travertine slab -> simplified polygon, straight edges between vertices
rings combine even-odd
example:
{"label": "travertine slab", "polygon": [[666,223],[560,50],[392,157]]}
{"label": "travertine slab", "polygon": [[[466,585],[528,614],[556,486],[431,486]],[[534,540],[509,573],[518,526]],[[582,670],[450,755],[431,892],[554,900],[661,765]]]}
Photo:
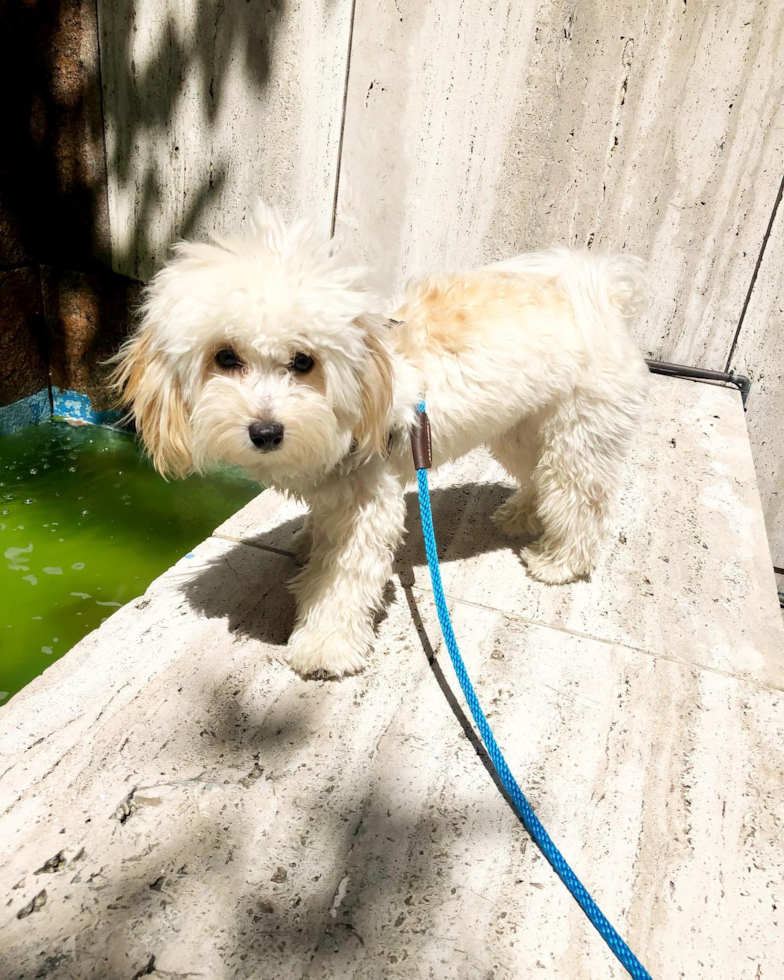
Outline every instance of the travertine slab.
{"label": "travertine slab", "polygon": [[[294,965],[320,935],[337,886],[334,867],[364,800],[374,748],[409,686],[428,669],[405,603],[393,605],[381,629],[375,670],[341,685],[302,682],[277,661],[291,625],[292,606],[283,584],[290,561],[262,551],[211,538],[152,586],[144,597],[119,612],[10,702],[3,712],[0,751],[4,762],[0,803],[3,978],[34,975],[46,955],[63,957],[46,976],[131,977],[154,955],[161,971],[205,970],[207,976],[279,976],[276,963]],[[283,928],[297,938],[281,953],[277,934],[265,941],[266,968],[243,966],[244,939]],[[34,874],[64,848],[68,864],[60,872]],[[46,906],[18,920],[18,912],[45,889]],[[298,912],[278,895],[294,887],[306,905]],[[271,877],[286,876],[283,890]]]}
{"label": "travertine slab", "polygon": [[[442,645],[414,525],[379,618],[377,645],[366,673],[339,683],[303,682],[280,662],[295,610],[284,583],[296,567],[287,552],[302,510],[265,493],[54,665],[0,711],[0,980],[125,980],[146,975],[208,977],[212,980],[431,978],[619,977],[624,975],[518,823],[477,754]],[[741,412],[733,393],[682,382],[656,382],[650,422],[636,450],[620,524],[627,543],[614,545],[592,583],[575,585],[562,606],[547,598],[558,593],[530,582],[506,543],[492,536],[486,512],[509,491],[491,465],[477,456],[436,476],[434,498],[448,588],[471,596],[450,599],[458,638],[484,707],[516,777],[568,860],[655,977],[779,978],[784,970],[781,909],[784,710],[776,679],[784,632],[757,566],[762,520],[737,424]],[[747,655],[713,670],[698,662],[712,648],[684,640],[689,619],[709,621],[717,650],[743,636]],[[687,574],[703,561],[729,562],[737,544],[739,567],[755,587],[724,593]],[[658,571],[665,544],[671,549],[669,578],[650,576],[662,631],[650,613],[634,619],[621,613],[647,601],[635,564]],[[660,653],[658,644],[668,623],[679,644]],[[731,603],[737,618],[715,611]],[[641,643],[620,642],[624,629]]]}
{"label": "travertine slab", "polygon": [[[514,773],[568,860],[655,977],[774,977],[784,961],[779,908],[784,860],[780,823],[784,722],[780,695],[732,678],[546,628],[524,624],[497,613],[453,603],[455,627],[479,693]],[[434,977],[626,977],[500,798],[453,716],[443,711],[443,695],[434,676],[426,675],[379,745],[370,797],[345,864],[345,886],[337,917],[320,942],[308,978]],[[438,663],[461,701],[445,651],[439,650]],[[428,624],[432,613],[429,599],[417,596],[417,605]]]}

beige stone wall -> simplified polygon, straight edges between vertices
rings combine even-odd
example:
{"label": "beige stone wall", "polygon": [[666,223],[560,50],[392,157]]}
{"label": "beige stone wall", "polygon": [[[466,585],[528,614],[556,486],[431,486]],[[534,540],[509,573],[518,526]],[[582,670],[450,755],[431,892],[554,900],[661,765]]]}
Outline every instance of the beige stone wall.
{"label": "beige stone wall", "polygon": [[423,4],[415,0],[359,0],[356,14],[339,203],[339,223],[394,280],[452,263],[462,265],[552,244],[630,251],[650,260],[655,300],[637,335],[649,356],[723,370],[781,176],[784,141],[784,9],[779,0],[690,2],[626,0],[493,4],[478,0]]}
{"label": "beige stone wall", "polygon": [[731,360],[731,368],[752,378],[752,387],[748,405],[747,421],[774,566],[784,569],[784,208],[779,204],[769,235]]}
{"label": "beige stone wall", "polygon": [[326,229],[330,227],[342,113],[352,0],[200,0],[98,0],[113,265],[116,272],[147,279],[163,261],[168,246],[176,238],[231,228],[244,220],[254,196],[261,194],[291,212],[307,208],[323,215]]}
{"label": "beige stone wall", "polygon": [[461,266],[552,244],[623,250],[648,258],[655,291],[651,309],[635,330],[646,355],[716,369],[746,369],[754,381],[748,417],[776,564],[784,563],[781,486],[784,337],[781,315],[781,221],[764,247],[784,169],[784,5],[778,0],[517,0],[502,4],[478,0],[303,0],[297,5],[273,0],[98,0],[113,260],[114,270],[144,279],[159,265],[172,238],[233,226],[243,219],[253,195],[260,192],[292,212],[308,206],[336,228],[391,283],[447,266]]}

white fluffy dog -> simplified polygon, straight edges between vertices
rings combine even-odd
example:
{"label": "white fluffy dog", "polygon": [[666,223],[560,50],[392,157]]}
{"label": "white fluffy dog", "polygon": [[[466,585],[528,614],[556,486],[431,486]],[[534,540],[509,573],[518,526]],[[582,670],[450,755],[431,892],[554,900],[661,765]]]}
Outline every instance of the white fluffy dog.
{"label": "white fluffy dog", "polygon": [[434,467],[485,444],[520,486],[494,517],[509,534],[542,534],[523,554],[530,575],[544,583],[564,583],[592,572],[621,478],[622,463],[645,399],[649,371],[626,326],[645,298],[645,281],[640,260],[556,251],[520,257],[479,271],[441,276],[409,284],[400,303],[382,314],[360,271],[343,262],[332,245],[303,221],[287,227],[276,212],[260,204],[243,237],[177,245],[175,257],[150,284],[139,329],[119,352],[115,380],[159,471],[180,476],[216,462],[237,463],[263,484],[295,495],[309,505],[305,544],[309,560],[293,582],[299,610],[287,651],[290,664],[304,676],[341,676],[361,670],[373,640],[373,622],[404,528],[404,486],[413,475],[411,433],[419,400],[425,396],[431,424]]}

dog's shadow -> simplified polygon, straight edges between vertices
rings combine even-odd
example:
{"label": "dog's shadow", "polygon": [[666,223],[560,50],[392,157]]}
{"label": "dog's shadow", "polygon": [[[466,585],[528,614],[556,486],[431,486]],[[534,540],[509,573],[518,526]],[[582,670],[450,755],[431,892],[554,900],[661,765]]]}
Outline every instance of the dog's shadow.
{"label": "dog's shadow", "polygon": [[[188,578],[181,588],[190,606],[202,616],[226,619],[231,633],[277,646],[285,645],[293,627],[295,616],[295,602],[286,584],[299,570],[292,553],[294,535],[302,528],[303,518],[298,517],[277,526],[267,533],[248,537]],[[523,540],[514,541],[502,533],[490,519],[494,511],[515,490],[512,486],[500,483],[451,485],[431,491],[431,503],[439,557],[442,562],[459,561],[494,551],[519,547]],[[427,564],[416,492],[406,493],[406,537],[395,559],[394,573],[405,587],[414,583],[413,569]],[[386,618],[388,608],[395,598],[395,583],[391,579],[385,590],[383,605],[376,617],[376,627]]]}

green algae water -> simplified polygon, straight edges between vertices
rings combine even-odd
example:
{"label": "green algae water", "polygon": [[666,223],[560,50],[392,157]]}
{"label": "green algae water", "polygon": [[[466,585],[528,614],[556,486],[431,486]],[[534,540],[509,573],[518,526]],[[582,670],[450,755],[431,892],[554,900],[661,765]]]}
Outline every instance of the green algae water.
{"label": "green algae water", "polygon": [[212,532],[216,526],[259,493],[259,485],[231,472],[167,483],[153,469],[130,434],[94,426],[74,426],[61,422],[48,422],[0,438],[0,706],[119,607],[143,593],[150,582]]}

